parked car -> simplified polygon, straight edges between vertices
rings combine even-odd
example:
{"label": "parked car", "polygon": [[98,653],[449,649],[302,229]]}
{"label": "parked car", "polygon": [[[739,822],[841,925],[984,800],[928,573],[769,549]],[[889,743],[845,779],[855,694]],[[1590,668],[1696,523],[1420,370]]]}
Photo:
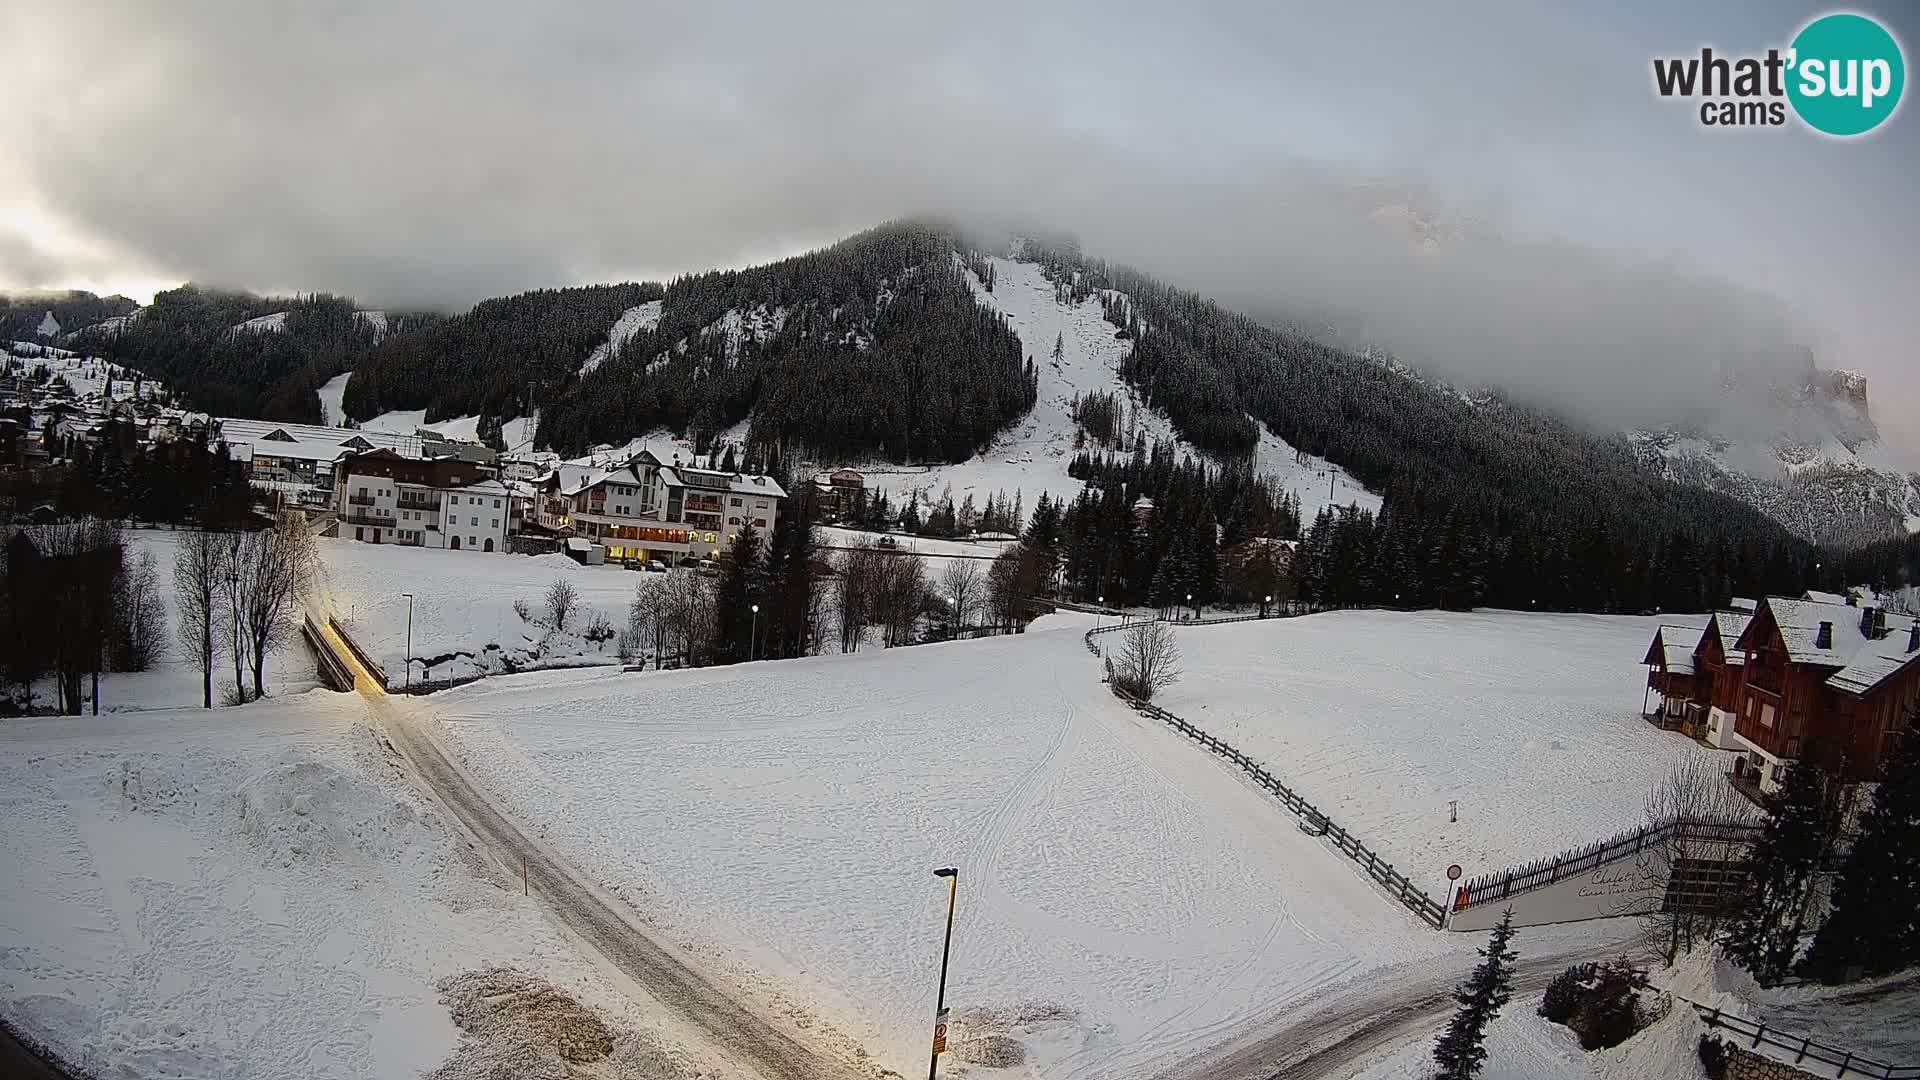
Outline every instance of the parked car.
{"label": "parked car", "polygon": [[696,566],[696,572],[702,576],[709,577],[717,577],[719,573],[718,563],[711,559],[702,559]]}
{"label": "parked car", "polygon": [[880,538],[877,545],[882,548],[896,548],[898,545],[897,539],[892,536],[888,535]]}
{"label": "parked car", "polygon": [[645,568],[648,572],[659,573],[665,573],[669,570],[666,563],[657,559],[647,561]]}

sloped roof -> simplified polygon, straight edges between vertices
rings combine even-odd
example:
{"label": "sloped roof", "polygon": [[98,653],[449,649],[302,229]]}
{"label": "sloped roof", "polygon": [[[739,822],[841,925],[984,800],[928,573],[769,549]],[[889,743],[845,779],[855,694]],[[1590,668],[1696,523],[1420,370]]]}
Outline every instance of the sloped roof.
{"label": "sloped roof", "polygon": [[1866,693],[1909,665],[1920,662],[1920,650],[1909,650],[1912,633],[1910,627],[1892,628],[1888,636],[1862,644],[1846,666],[1829,677],[1825,683],[1834,689],[1857,695]]}
{"label": "sloped roof", "polygon": [[1755,599],[1735,597],[1730,600],[1729,608],[1735,611],[1744,612],[1750,615],[1757,611],[1758,603]]}
{"label": "sloped roof", "polygon": [[[1828,666],[1837,668],[1845,666],[1866,641],[1859,624],[1862,609],[1845,604],[1844,599],[1831,602],[1770,597],[1767,602],[1792,662]],[[1816,644],[1820,625],[1824,622],[1833,624],[1830,644],[1823,649]]]}
{"label": "sloped roof", "polygon": [[1700,628],[1666,624],[1662,624],[1657,629],[1644,663],[1659,663],[1666,672],[1681,674],[1692,674],[1695,670],[1693,657],[1695,648],[1703,634]]}
{"label": "sloped roof", "polygon": [[1817,603],[1841,605],[1845,605],[1846,599],[1844,595],[1814,590],[1809,590],[1801,596],[1803,600]]}
{"label": "sloped roof", "polygon": [[1726,661],[1729,665],[1744,665],[1745,653],[1735,646],[1754,616],[1750,613],[1737,611],[1721,611],[1714,614],[1711,626],[1717,631]]}

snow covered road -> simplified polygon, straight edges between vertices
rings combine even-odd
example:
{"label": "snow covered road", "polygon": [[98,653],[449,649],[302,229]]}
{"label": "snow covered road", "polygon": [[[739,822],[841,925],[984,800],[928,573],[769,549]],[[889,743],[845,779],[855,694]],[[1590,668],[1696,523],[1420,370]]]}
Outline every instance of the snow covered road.
{"label": "snow covered road", "polygon": [[854,1080],[872,1073],[818,1050],[741,999],[738,992],[699,970],[698,963],[637,918],[634,911],[594,885],[539,839],[542,828],[531,833],[487,796],[466,771],[445,754],[429,726],[417,714],[415,701],[392,699],[329,628],[325,631],[336,652],[355,674],[355,687],[415,777],[505,871],[523,873],[530,889],[580,941],[633,983],[642,996],[672,1009],[708,1039],[710,1047],[750,1074],[777,1080]]}

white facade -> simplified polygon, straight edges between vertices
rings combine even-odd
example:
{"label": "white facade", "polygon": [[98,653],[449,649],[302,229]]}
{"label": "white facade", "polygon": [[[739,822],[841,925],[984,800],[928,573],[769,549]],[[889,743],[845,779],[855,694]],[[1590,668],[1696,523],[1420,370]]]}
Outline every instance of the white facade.
{"label": "white facade", "polygon": [[656,560],[675,563],[712,556],[731,543],[741,529],[750,525],[766,537],[776,525],[784,490],[772,478],[664,465],[645,451],[618,469],[584,475],[555,471],[538,503],[537,514],[543,526],[568,529],[603,546],[608,560],[632,563]]}
{"label": "white facade", "polygon": [[507,488],[496,481],[487,480],[461,487],[442,488],[372,475],[353,475],[345,479],[338,535],[364,542],[487,552],[505,552],[511,512]]}

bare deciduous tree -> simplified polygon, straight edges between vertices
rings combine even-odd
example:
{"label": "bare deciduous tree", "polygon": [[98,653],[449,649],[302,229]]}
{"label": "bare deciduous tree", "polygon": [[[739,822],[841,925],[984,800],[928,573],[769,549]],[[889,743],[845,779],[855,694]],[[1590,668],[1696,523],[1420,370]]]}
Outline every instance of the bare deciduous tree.
{"label": "bare deciduous tree", "polygon": [[[264,696],[263,671],[268,657],[294,640],[296,610],[318,571],[318,560],[309,531],[297,515],[285,515],[272,529],[234,534],[225,580],[236,664],[236,686],[243,666],[251,674],[252,698]],[[235,696],[247,699],[243,691]]]}
{"label": "bare deciduous tree", "polygon": [[661,591],[660,607],[656,615],[656,635],[674,652],[678,654],[684,666],[695,666],[703,662],[714,633],[713,596],[706,579],[696,574],[682,572],[670,575]]}
{"label": "bare deciduous tree", "polygon": [[983,577],[978,562],[972,559],[954,559],[949,562],[943,574],[941,583],[946,597],[951,605],[951,612],[955,626],[964,628],[975,606],[979,601],[983,585]]}
{"label": "bare deciduous tree", "polygon": [[871,547],[857,546],[846,552],[840,560],[835,586],[835,598],[840,618],[841,653],[856,651],[873,616],[874,595],[879,589],[885,556]]}
{"label": "bare deciduous tree", "polygon": [[180,646],[183,656],[200,668],[203,678],[203,707],[211,709],[213,704],[213,667],[219,656],[224,631],[221,587],[228,550],[228,539],[222,534],[201,530],[182,533],[174,568],[175,591],[178,608]]}
{"label": "bare deciduous tree", "polygon": [[545,613],[549,630],[564,631],[578,604],[578,593],[574,586],[562,577],[554,581],[545,594]]}
{"label": "bare deciduous tree", "polygon": [[1156,692],[1170,685],[1179,678],[1178,649],[1172,630],[1164,623],[1156,620],[1140,622],[1121,632],[1122,639],[1114,667],[1114,685],[1121,691],[1140,700],[1150,700]]}
{"label": "bare deciduous tree", "polygon": [[[1645,806],[1651,828],[1677,822],[1669,842],[1650,845],[1635,858],[1639,894],[1622,900],[1637,911],[1651,907],[1650,933],[1661,942],[1668,964],[1699,942],[1712,940],[1738,909],[1738,892],[1721,874],[1737,872],[1739,851],[1711,830],[1713,825],[1754,820],[1752,808],[1721,773],[1714,758],[1690,753],[1650,790]],[[1677,871],[1683,876],[1678,902],[1664,903]]]}
{"label": "bare deciduous tree", "polygon": [[142,551],[123,574],[116,592],[115,613],[116,624],[113,655],[115,669],[122,671],[147,671],[163,651],[166,643],[165,608],[160,592],[156,558],[151,551]]}
{"label": "bare deciduous tree", "polygon": [[917,555],[880,556],[872,600],[873,620],[884,627],[884,644],[889,648],[911,644],[920,616],[926,611],[928,600],[924,561]]}

